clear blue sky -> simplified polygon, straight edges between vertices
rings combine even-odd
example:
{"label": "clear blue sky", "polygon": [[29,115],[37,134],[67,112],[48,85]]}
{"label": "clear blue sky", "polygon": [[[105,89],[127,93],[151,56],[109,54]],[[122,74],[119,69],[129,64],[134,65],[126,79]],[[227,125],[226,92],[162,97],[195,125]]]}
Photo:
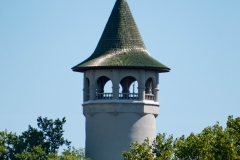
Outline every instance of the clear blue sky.
{"label": "clear blue sky", "polygon": [[[91,55],[95,48],[104,28],[116,0],[91,1],[87,0],[43,0],[39,1],[25,0],[0,0],[0,130],[6,130],[15,132],[19,134],[27,129],[29,124],[36,127],[36,120],[38,116],[47,117],[53,119],[66,117],[67,121],[65,128],[65,137],[73,142],[74,147],[84,147],[85,139],[85,119],[82,113],[82,102],[83,74],[72,72],[71,68]],[[187,135],[191,132],[198,133],[205,127],[214,124],[218,121],[225,126],[228,115],[240,116],[240,0],[222,0],[170,0],[166,1],[160,0],[127,0],[146,46],[151,55],[156,59],[172,69],[170,73],[160,74],[160,113],[157,119],[157,132],[172,134],[177,137],[183,134]]]}

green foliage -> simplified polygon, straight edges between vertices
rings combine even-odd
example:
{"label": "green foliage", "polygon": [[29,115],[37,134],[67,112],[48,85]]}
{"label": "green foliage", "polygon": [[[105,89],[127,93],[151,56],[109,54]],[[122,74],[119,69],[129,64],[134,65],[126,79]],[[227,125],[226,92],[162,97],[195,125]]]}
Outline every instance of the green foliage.
{"label": "green foliage", "polygon": [[232,148],[234,145],[234,149],[238,156],[238,159],[240,159],[240,117],[238,117],[234,119],[233,120],[233,116],[229,116],[228,118],[227,125],[227,130],[232,140],[232,146],[231,144]]}
{"label": "green foliage", "polygon": [[16,159],[27,160],[45,160],[47,155],[46,154],[45,150],[43,149],[41,145],[37,146],[34,146],[27,151],[20,153],[14,155]]}
{"label": "green foliage", "polygon": [[85,153],[84,149],[76,149],[73,147],[72,149],[68,149],[63,151],[61,157],[60,155],[60,160],[90,160],[90,159],[85,157]]}
{"label": "green foliage", "polygon": [[[54,122],[52,119],[48,120],[47,118],[43,118],[39,117],[37,120],[38,123],[37,124],[40,129],[40,140],[44,139],[44,141],[42,145],[42,147],[46,149],[46,153],[49,154],[54,153],[58,150],[60,146],[66,145],[66,146],[70,147],[71,142],[63,138],[63,134],[64,130],[63,129],[63,125],[66,121],[66,119],[64,117],[62,120],[58,119],[57,118]],[[43,133],[43,137],[42,135]]]}
{"label": "green foliage", "polygon": [[182,136],[174,141],[172,135],[166,138],[165,134],[158,134],[155,140],[150,144],[148,138],[143,144],[133,143],[130,148],[129,152],[124,151],[122,154],[125,160],[142,159],[141,155],[144,155],[144,157],[151,157],[148,159],[161,160],[222,160],[240,160],[240,117],[234,119],[232,116],[228,116],[227,126],[225,129],[217,123],[211,127],[204,128],[202,132],[198,134],[191,133],[188,137]]}
{"label": "green foliage", "polygon": [[[87,160],[84,155],[84,149],[79,149],[71,148],[69,141],[64,139],[63,136],[64,131],[63,129],[63,125],[66,121],[65,117],[62,120],[58,119],[54,120],[40,117],[37,120],[38,129],[29,126],[28,130],[23,132],[22,134],[18,136],[14,133],[10,132],[9,134],[7,131],[0,132],[0,160]],[[69,148],[63,151],[61,155],[58,155],[58,148],[64,145]]]}
{"label": "green foliage", "polygon": [[173,141],[173,137],[172,135],[167,138],[166,139],[166,134],[158,134],[155,140],[151,144],[148,138],[146,138],[142,144],[135,142],[130,145],[130,150],[129,152],[123,151],[122,156],[123,156],[125,160],[166,160],[170,160],[173,154],[173,149],[172,145]]}
{"label": "green foliage", "polygon": [[85,158],[85,154],[84,149],[76,149],[73,147],[72,149],[70,148],[64,150],[61,155],[55,154],[57,153],[46,154],[45,150],[43,149],[41,145],[32,148],[31,152],[23,152],[20,154],[15,155],[16,158],[22,160],[42,160],[40,159],[47,160],[91,160],[87,158]]}
{"label": "green foliage", "polygon": [[1,146],[0,157],[1,160],[4,159],[8,160],[9,159],[14,159],[14,152],[19,150],[18,149],[18,148],[13,147],[14,144],[18,144],[20,140],[19,140],[18,136],[14,133],[10,132],[9,134],[7,131],[7,130],[0,132],[0,142]]}
{"label": "green foliage", "polygon": [[153,141],[153,143],[152,147],[153,146],[152,150],[154,154],[157,157],[154,159],[159,160],[169,160],[171,159],[174,152],[172,144],[173,142],[173,136],[171,135],[167,138],[166,139],[166,134],[159,134],[155,137],[157,138]]}
{"label": "green foliage", "polygon": [[182,159],[197,159],[195,160],[202,159],[227,159],[231,160],[236,158],[236,154],[235,147],[232,142],[233,142],[233,140],[229,134],[229,132],[225,130],[217,123],[217,124],[211,127],[204,128],[204,130],[199,134],[195,134],[191,133],[185,140],[184,136],[181,137],[174,142],[175,153],[175,157]]}
{"label": "green foliage", "polygon": [[123,151],[122,156],[123,156],[125,160],[153,160],[154,158],[154,154],[152,152],[152,147],[149,142],[149,140],[147,137],[142,144],[140,144],[136,142],[132,143],[130,146],[130,152]]}
{"label": "green foliage", "polygon": [[6,130],[5,132],[0,132],[0,157],[6,156],[5,155],[7,151],[6,152],[6,148],[5,144],[6,144],[5,134]]}

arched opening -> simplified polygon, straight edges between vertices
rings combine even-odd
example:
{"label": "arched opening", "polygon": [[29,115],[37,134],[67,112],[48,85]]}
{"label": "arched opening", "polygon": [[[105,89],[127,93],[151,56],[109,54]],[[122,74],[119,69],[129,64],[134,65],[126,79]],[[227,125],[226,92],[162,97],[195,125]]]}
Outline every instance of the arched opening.
{"label": "arched opening", "polygon": [[107,77],[105,76],[103,76],[99,78],[97,82],[96,98],[97,99],[111,99],[113,98],[112,91],[112,84],[111,80]]}
{"label": "arched opening", "polygon": [[90,98],[90,82],[88,78],[86,78],[85,90],[87,90],[85,92],[86,96],[85,97],[85,101],[88,101]]}
{"label": "arched opening", "polygon": [[148,79],[145,84],[145,99],[148,100],[154,100],[154,96],[153,85],[153,79],[152,78],[148,78]]}
{"label": "arched opening", "polygon": [[129,88],[130,93],[137,93],[138,95],[138,83],[139,82],[136,81],[132,82],[132,83]]}
{"label": "arched opening", "polygon": [[130,76],[123,78],[120,82],[120,88],[119,95],[119,99],[138,99],[138,84],[137,80],[133,77],[131,76]]}
{"label": "arched opening", "polygon": [[107,81],[104,87],[104,93],[112,93],[112,83],[110,79],[109,81]]}

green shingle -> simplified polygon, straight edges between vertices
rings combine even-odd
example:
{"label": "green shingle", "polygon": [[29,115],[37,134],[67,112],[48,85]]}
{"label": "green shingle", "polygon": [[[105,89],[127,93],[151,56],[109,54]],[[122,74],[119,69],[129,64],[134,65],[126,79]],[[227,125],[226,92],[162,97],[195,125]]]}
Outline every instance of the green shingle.
{"label": "green shingle", "polygon": [[77,65],[72,68],[73,71],[82,72],[86,70],[97,68],[130,68],[141,69],[139,68],[156,70],[159,72],[167,72],[171,69],[152,58],[147,51],[131,12],[126,0],[117,0],[107,23],[102,35],[96,48],[92,55],[84,61]]}

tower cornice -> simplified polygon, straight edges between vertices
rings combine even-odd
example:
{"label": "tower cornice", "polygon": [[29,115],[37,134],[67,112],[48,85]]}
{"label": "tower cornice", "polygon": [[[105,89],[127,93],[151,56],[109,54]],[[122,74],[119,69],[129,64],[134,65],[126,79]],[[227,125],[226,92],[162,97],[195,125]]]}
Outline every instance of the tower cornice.
{"label": "tower cornice", "polygon": [[149,101],[147,100],[143,101],[123,100],[102,100],[96,101],[89,101],[82,104],[83,106],[83,113],[86,117],[86,114],[93,116],[96,114],[101,113],[108,113],[116,115],[118,115],[122,113],[133,113],[143,116],[141,115],[148,114],[152,114],[156,117],[158,116],[159,112],[159,103],[157,102]]}

